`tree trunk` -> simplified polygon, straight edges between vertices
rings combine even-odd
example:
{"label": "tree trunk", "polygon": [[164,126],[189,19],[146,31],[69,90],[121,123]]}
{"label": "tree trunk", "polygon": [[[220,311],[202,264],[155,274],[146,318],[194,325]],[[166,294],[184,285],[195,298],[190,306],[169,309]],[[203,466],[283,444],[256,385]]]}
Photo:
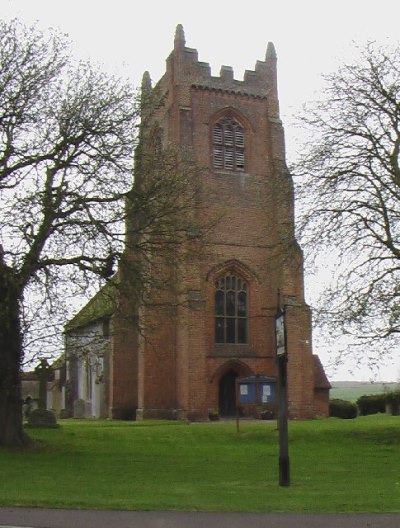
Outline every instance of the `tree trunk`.
{"label": "tree trunk", "polygon": [[20,291],[10,270],[0,256],[0,445],[7,446],[21,446],[29,444],[30,440],[23,430],[23,422],[21,388],[21,367],[23,354],[22,349],[22,341],[20,319]]}

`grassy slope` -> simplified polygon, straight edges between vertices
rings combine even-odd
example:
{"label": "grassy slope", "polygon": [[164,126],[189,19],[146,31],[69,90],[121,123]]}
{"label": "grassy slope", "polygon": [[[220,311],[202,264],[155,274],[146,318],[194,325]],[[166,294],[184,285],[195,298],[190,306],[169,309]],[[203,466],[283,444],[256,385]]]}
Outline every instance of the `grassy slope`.
{"label": "grassy slope", "polygon": [[344,421],[333,419],[304,422],[291,422],[290,427],[290,446],[292,485],[289,489],[277,486],[278,447],[275,423],[260,422],[256,424],[242,421],[239,435],[233,423],[192,424],[145,422],[64,421],[58,430],[34,430],[31,434],[42,441],[40,446],[29,452],[0,449],[0,504],[7,505],[89,508],[206,510],[227,511],[400,511],[400,418],[379,415]]}
{"label": "grassy slope", "polygon": [[379,394],[392,391],[399,390],[399,383],[385,383],[351,382],[332,382],[332,388],[330,391],[330,398],[339,398],[354,402],[361,396],[366,395]]}

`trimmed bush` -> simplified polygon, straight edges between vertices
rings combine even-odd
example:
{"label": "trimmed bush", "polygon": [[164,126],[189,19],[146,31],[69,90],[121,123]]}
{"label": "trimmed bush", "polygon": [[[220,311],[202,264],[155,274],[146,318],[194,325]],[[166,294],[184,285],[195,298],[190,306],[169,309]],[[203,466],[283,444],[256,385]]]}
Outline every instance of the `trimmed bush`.
{"label": "trimmed bush", "polygon": [[261,412],[261,419],[266,420],[272,420],[274,418],[274,414],[272,410],[268,410],[268,409]]}
{"label": "trimmed bush", "polygon": [[357,417],[358,412],[356,404],[352,402],[346,400],[338,399],[331,399],[329,405],[329,413],[331,417],[336,417],[344,419],[352,419]]}
{"label": "trimmed bush", "polygon": [[374,394],[372,395],[366,395],[362,396],[356,401],[359,411],[360,415],[369,415],[381,413],[386,413],[386,394]]}
{"label": "trimmed bush", "polygon": [[219,419],[219,415],[218,411],[217,411],[213,409],[209,409],[208,412],[208,417],[210,421],[218,421]]}
{"label": "trimmed bush", "polygon": [[387,410],[391,415],[395,415],[396,416],[400,414],[400,391],[393,391],[386,394],[386,404]]}

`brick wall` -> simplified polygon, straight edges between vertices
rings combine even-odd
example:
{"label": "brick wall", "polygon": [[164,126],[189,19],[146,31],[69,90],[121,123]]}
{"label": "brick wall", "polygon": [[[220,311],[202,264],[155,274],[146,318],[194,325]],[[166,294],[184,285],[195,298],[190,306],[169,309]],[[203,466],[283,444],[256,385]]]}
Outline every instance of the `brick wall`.
{"label": "brick wall", "polygon": [[[208,64],[198,62],[197,52],[185,46],[183,31],[178,29],[174,49],[168,58],[166,72],[153,91],[164,103],[147,110],[143,117],[145,125],[157,124],[161,129],[163,145],[175,145],[185,156],[189,155],[200,169],[204,203],[199,203],[192,213],[202,222],[219,219],[209,236],[199,244],[196,256],[176,266],[176,292],[164,292],[164,307],[142,306],[139,319],[144,335],[121,338],[116,325],[112,373],[113,382],[112,399],[115,408],[132,405],[138,408],[138,417],[188,417],[192,419],[205,419],[209,408],[217,408],[220,377],[230,370],[239,375],[276,375],[274,324],[279,289],[287,308],[289,406],[291,417],[307,417],[325,413],[321,394],[315,399],[311,337],[311,322],[309,309],[304,302],[302,254],[294,238],[293,201],[293,185],[285,164],[285,151],[283,127],[279,119],[279,107],[276,86],[276,59],[273,48],[269,47],[265,61],[257,61],[255,70],[246,72],[244,81],[236,81],[229,67],[223,67],[219,77],[212,77]],[[214,344],[214,291],[216,278],[227,271],[239,274],[248,283],[248,344]],[[243,125],[245,137],[245,171],[214,170],[212,166],[212,131],[214,123],[225,114],[233,116]]]}

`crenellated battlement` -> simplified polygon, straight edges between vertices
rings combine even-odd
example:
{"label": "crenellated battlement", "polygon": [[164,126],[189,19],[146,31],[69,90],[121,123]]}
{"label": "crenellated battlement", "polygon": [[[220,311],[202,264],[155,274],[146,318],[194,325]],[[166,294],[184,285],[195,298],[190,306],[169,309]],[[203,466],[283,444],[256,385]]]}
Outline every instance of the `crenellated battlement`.
{"label": "crenellated battlement", "polygon": [[277,85],[276,64],[277,60],[274,45],[270,42],[267,47],[266,55],[264,61],[257,60],[254,70],[245,70],[243,80],[234,79],[233,67],[222,64],[219,76],[212,76],[209,63],[198,60],[198,53],[196,49],[187,47],[183,27],[179,24],[176,29],[173,50],[166,61],[166,73],[157,85],[161,86],[165,82],[171,83],[175,86],[193,86],[201,88],[226,91],[239,94],[257,97],[273,97],[277,99]]}

